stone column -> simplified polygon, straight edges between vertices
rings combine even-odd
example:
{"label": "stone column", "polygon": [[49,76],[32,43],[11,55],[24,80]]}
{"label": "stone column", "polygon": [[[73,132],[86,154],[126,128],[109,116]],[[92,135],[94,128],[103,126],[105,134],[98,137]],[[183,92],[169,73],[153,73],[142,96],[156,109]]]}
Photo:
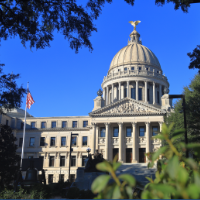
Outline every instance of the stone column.
{"label": "stone column", "polygon": [[105,86],[103,89],[103,100],[105,101],[106,100],[105,93]]}
{"label": "stone column", "polygon": [[108,157],[109,153],[109,123],[105,123],[106,130],[105,141],[105,159],[108,160],[109,158],[108,159],[109,155]]}
{"label": "stone column", "polygon": [[136,129],[136,124],[134,121],[132,124],[132,136],[133,140],[132,147],[132,163],[137,163],[136,153],[137,151],[138,146],[137,145]]}
{"label": "stone column", "polygon": [[92,123],[93,127],[93,143],[92,150],[92,154],[94,154],[96,149],[96,123]]}
{"label": "stone column", "polygon": [[162,130],[162,126],[163,122],[159,122],[160,128],[160,133]]}
{"label": "stone column", "polygon": [[136,99],[138,102],[138,81],[136,81]]}
{"label": "stone column", "polygon": [[159,103],[161,106],[161,101],[162,93],[161,95],[162,91],[162,86],[163,85],[159,84]]}
{"label": "stone column", "polygon": [[130,99],[129,93],[130,95],[129,88],[129,81],[127,81],[127,98],[128,96]]}
{"label": "stone column", "polygon": [[147,94],[148,96],[147,91],[147,81],[145,81],[145,103],[149,102],[147,100]]}
{"label": "stone column", "polygon": [[99,148],[98,144],[99,130],[99,128],[97,124],[96,127],[96,150],[98,150],[98,146]]}
{"label": "stone column", "polygon": [[110,104],[108,103],[109,101],[107,100],[109,100],[108,96],[108,92],[109,88],[107,85],[106,90],[106,105]]}
{"label": "stone column", "polygon": [[119,82],[119,100],[121,100],[121,82]]}
{"label": "stone column", "polygon": [[156,103],[155,98],[156,100],[155,94],[156,96],[155,86],[155,82],[153,82],[153,103],[154,105]]}
{"label": "stone column", "polygon": [[114,101],[114,82],[112,85],[112,102],[111,100],[112,104]]}
{"label": "stone column", "polygon": [[146,122],[146,153],[150,152],[151,147],[150,146],[151,143],[150,142],[151,137],[150,136],[150,129],[149,131],[150,127],[150,123],[148,122]]}
{"label": "stone column", "polygon": [[120,122],[119,124],[118,122],[119,128],[119,157],[118,161],[121,162],[122,162],[122,153],[123,143],[122,139],[123,141],[122,136],[122,125],[124,125]]}

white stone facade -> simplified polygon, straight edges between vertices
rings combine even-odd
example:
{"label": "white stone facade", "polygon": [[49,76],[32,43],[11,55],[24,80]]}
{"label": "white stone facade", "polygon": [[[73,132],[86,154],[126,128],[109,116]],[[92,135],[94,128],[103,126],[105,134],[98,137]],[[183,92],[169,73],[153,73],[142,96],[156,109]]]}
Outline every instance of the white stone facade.
{"label": "white stone facade", "polygon": [[[127,46],[120,50],[112,60],[107,76],[103,80],[102,86],[103,92],[103,97],[99,96],[94,100],[94,110],[87,116],[63,117],[49,117],[39,118],[28,115],[26,124],[25,153],[25,158],[32,156],[37,159],[40,155],[44,157],[44,169],[46,169],[46,177],[48,182],[48,175],[53,175],[53,182],[58,182],[59,178],[59,174],[63,174],[65,182],[68,178],[70,139],[71,132],[78,134],[76,143],[73,147],[72,155],[76,165],[71,167],[71,174],[76,174],[76,169],[83,166],[83,159],[87,154],[86,149],[90,146],[92,155],[97,148],[106,160],[111,160],[117,152],[119,161],[124,163],[128,162],[133,163],[145,162],[144,152],[152,152],[161,147],[161,140],[151,139],[155,130],[160,131],[163,123],[166,110],[163,110],[161,98],[163,96],[165,88],[169,89],[169,84],[166,77],[164,76],[159,62],[155,55],[147,48],[142,45],[139,39],[140,35],[134,30],[130,36],[130,40]],[[17,138],[16,143],[19,147],[16,153],[21,154],[21,148],[19,145],[23,132],[21,124],[25,119],[22,117],[15,116],[10,113],[1,117],[1,123],[7,123],[13,128],[13,132]],[[62,136],[66,138],[66,144],[61,143]],[[65,163],[60,166],[61,162],[61,157]],[[53,159],[53,166],[50,167],[51,159]],[[45,144],[41,146],[41,137]]]}

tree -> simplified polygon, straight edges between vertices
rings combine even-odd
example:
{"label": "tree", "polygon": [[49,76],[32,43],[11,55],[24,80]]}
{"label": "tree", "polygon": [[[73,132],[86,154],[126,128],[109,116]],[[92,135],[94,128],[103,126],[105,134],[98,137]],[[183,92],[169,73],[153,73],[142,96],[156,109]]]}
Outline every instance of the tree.
{"label": "tree", "polygon": [[12,130],[9,126],[0,124],[0,163],[1,161],[0,168],[0,187],[2,187],[2,188],[6,185],[10,184],[14,179],[14,177],[19,167],[20,156],[16,155],[17,145],[14,144],[15,140],[16,142],[16,137],[12,134]]}
{"label": "tree", "polygon": [[[56,30],[60,32],[69,40],[71,48],[78,52],[78,49],[83,46],[87,47],[91,50],[93,49],[89,38],[92,32],[97,30],[92,20],[99,18],[98,17],[101,12],[102,8],[106,2],[112,3],[112,0],[88,0],[85,7],[76,3],[76,0],[25,0],[0,0],[0,39],[2,38],[6,40],[9,36],[14,36],[19,35],[22,44],[25,46],[26,42],[30,40],[30,46],[31,48],[36,46],[36,49],[43,49],[47,46],[50,46],[49,42],[53,40],[53,31]],[[134,0],[123,0],[129,4],[134,5]]]}
{"label": "tree", "polygon": [[[184,90],[186,105],[186,109],[185,107],[186,113],[187,127],[188,143],[195,142],[200,142],[200,120],[199,122],[200,116],[200,76],[198,73],[191,82],[189,86],[185,87]],[[182,105],[182,100],[178,100],[180,101],[177,101],[174,107],[174,112],[171,113],[165,118],[165,122],[168,124],[174,122],[174,129],[179,129],[184,128],[183,110]],[[175,143],[183,142],[185,141],[184,134],[176,140],[175,139]]]}
{"label": "tree", "polygon": [[190,57],[190,62],[189,69],[195,69],[193,68],[199,69],[198,73],[200,74],[200,45],[196,45],[198,46],[192,51],[194,52],[186,54]]}
{"label": "tree", "polygon": [[4,113],[3,112],[3,108],[7,110],[9,110],[16,107],[20,107],[21,106],[22,98],[23,97],[26,90],[21,86],[22,87],[18,87],[16,81],[17,78],[19,78],[19,74],[3,74],[2,69],[2,68],[4,65],[5,64],[0,64],[0,74],[2,74],[0,77],[0,114]]}

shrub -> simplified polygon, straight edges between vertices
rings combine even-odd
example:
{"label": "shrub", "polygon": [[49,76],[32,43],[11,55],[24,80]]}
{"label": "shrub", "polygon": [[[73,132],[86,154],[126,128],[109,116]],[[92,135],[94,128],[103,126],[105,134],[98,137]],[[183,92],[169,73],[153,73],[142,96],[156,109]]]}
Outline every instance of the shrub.
{"label": "shrub", "polygon": [[96,195],[93,194],[91,190],[88,190],[84,191],[86,190],[81,190],[79,194],[78,200],[79,199],[93,199]]}
{"label": "shrub", "polygon": [[66,197],[70,199],[77,199],[79,197],[80,191],[78,188],[74,187],[70,188],[69,189],[67,192]]}

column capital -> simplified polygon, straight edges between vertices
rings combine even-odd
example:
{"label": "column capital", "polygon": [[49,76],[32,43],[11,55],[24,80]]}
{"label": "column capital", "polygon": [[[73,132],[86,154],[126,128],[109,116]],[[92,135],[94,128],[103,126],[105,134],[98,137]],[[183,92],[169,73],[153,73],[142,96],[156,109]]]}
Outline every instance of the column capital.
{"label": "column capital", "polygon": [[149,126],[150,124],[150,122],[145,122],[146,126]]}
{"label": "column capital", "polygon": [[92,122],[91,125],[95,127],[97,124],[98,123]]}
{"label": "column capital", "polygon": [[105,126],[109,126],[110,124],[111,123],[107,122],[103,124],[105,124]]}
{"label": "column capital", "polygon": [[153,85],[157,84],[155,83],[157,82],[153,81]]}
{"label": "column capital", "polygon": [[118,125],[121,126],[123,125],[123,122],[118,122]]}
{"label": "column capital", "polygon": [[135,122],[131,122],[132,126],[134,126],[135,127],[137,123]]}
{"label": "column capital", "polygon": [[165,122],[157,122],[161,125]]}

